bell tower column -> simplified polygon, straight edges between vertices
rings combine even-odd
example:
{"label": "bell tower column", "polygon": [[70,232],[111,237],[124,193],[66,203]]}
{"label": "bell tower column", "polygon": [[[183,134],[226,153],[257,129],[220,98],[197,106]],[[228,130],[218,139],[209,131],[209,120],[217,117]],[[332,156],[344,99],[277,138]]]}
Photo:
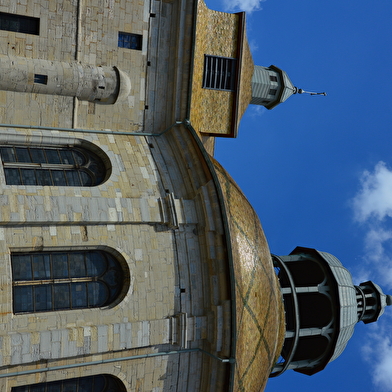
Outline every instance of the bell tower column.
{"label": "bell tower column", "polygon": [[119,100],[126,98],[130,94],[131,84],[129,77],[123,72],[116,67],[104,66],[95,66],[73,62],[65,62],[44,60],[10,56],[0,56],[0,89],[10,91],[45,94],[68,96],[76,97],[80,100],[88,101],[103,104],[112,104]]}

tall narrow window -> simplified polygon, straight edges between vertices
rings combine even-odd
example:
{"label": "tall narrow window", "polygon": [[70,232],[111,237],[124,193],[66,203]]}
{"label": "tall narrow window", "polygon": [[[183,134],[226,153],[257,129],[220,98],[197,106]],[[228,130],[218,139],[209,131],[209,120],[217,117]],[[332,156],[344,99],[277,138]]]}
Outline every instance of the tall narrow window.
{"label": "tall narrow window", "polygon": [[88,250],[88,251],[12,253],[11,258],[13,281],[13,313],[36,312],[85,308],[91,308],[107,306],[115,301],[122,290],[123,282],[123,271],[118,261],[105,251]]}
{"label": "tall narrow window", "polygon": [[106,174],[106,169],[102,161],[97,155],[86,149],[65,147],[59,148],[44,147],[8,146],[0,146],[0,152],[5,174],[6,184],[11,185],[84,186],[94,186],[98,185],[104,181]]}
{"label": "tall narrow window", "polygon": [[23,15],[12,14],[8,13],[0,12],[0,30],[4,30],[18,32],[22,33],[29,34],[39,35],[39,30],[40,22],[39,18],[25,16]]}
{"label": "tall narrow window", "polygon": [[142,50],[142,35],[130,33],[123,32],[119,32],[118,35],[118,47],[131,49],[138,50]]}
{"label": "tall narrow window", "polygon": [[110,392],[114,391],[119,392],[126,392],[126,389],[122,381],[116,377],[109,375],[93,375],[95,376],[90,376],[56,381],[40,383],[22,386],[12,387],[11,392],[64,392]]}
{"label": "tall narrow window", "polygon": [[236,67],[236,59],[230,58],[220,57],[205,55],[204,68],[203,83],[202,87],[212,89],[234,91],[235,87]]}

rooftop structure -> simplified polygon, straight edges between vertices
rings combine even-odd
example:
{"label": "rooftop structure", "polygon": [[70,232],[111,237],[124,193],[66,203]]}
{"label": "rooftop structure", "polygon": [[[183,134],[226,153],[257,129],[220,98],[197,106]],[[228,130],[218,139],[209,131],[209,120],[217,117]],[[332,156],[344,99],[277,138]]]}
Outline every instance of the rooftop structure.
{"label": "rooftop structure", "polygon": [[286,327],[285,340],[280,359],[272,371],[271,377],[279,375],[289,368],[304,374],[311,375],[324,369],[327,364],[341,355],[353,333],[355,325],[362,320],[365,324],[377,321],[384,311],[385,307],[392,304],[392,296],[384,294],[379,286],[370,281],[361,283],[358,287],[354,285],[350,274],[337,258],[328,253],[298,246],[289,256],[273,256],[274,264],[277,269],[284,301],[286,320]]}

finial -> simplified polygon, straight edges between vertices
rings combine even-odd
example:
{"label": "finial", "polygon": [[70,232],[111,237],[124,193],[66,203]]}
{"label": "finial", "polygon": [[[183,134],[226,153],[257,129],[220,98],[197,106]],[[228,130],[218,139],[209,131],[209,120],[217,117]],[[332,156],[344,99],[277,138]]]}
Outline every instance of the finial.
{"label": "finial", "polygon": [[325,96],[327,95],[326,92],[318,92],[320,93],[313,92],[309,92],[302,89],[299,89],[295,87],[295,92],[293,93],[299,92],[297,93],[302,94],[306,93],[304,94],[315,95],[321,95]]}

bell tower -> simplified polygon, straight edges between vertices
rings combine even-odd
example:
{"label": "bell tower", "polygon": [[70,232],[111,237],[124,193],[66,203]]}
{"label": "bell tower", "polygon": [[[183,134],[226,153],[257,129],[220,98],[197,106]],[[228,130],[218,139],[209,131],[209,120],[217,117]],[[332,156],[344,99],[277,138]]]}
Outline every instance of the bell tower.
{"label": "bell tower", "polygon": [[271,109],[288,99],[292,95],[297,93],[297,89],[290,80],[286,72],[275,66],[265,67],[255,65],[252,80],[252,97],[251,104],[264,105],[267,109]]}
{"label": "bell tower", "polygon": [[322,95],[326,96],[325,92],[320,93],[308,92],[302,89],[298,89],[291,81],[286,72],[279,68],[273,65],[266,67],[255,65],[252,80],[252,98],[250,103],[264,106],[268,109],[272,109],[281,103],[285,102],[291,95],[307,93],[311,95]]}

